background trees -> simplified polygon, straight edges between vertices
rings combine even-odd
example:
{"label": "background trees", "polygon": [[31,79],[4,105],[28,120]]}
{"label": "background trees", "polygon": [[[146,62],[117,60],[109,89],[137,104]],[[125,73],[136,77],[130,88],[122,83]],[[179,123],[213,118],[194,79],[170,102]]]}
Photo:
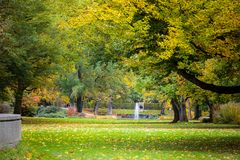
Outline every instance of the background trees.
{"label": "background trees", "polygon": [[[134,101],[144,100],[152,98],[161,102],[170,99],[178,105],[178,110],[184,115],[178,119],[186,119],[186,111],[185,101],[189,98],[193,102],[208,106],[212,111],[212,104],[225,102],[231,99],[238,99],[231,93],[239,93],[239,26],[239,5],[237,1],[223,0],[204,1],[196,0],[189,2],[184,0],[178,1],[144,1],[126,0],[105,2],[100,0],[93,3],[89,0],[84,1],[66,0],[59,2],[45,1],[39,2],[18,0],[18,1],[1,2],[0,33],[1,37],[0,44],[1,49],[0,72],[0,92],[2,99],[11,94],[15,94],[15,113],[20,113],[21,100],[24,92],[40,86],[51,78],[53,83],[57,79],[58,89],[70,98],[72,103],[77,102],[78,112],[82,111],[83,101],[90,98],[96,102],[95,110],[102,100],[109,102],[109,114],[111,114],[112,100],[127,93],[130,98]],[[129,85],[125,78],[132,75],[137,77],[130,79],[134,85]],[[222,93],[231,95],[218,95]],[[217,92],[213,93],[205,90]]]}
{"label": "background trees", "polygon": [[[151,69],[163,70],[167,74],[172,71],[176,72],[189,81],[197,85],[205,90],[210,90],[214,92],[229,94],[239,92],[238,82],[233,79],[239,79],[238,73],[231,80],[227,80],[232,84],[214,84],[209,81],[205,81],[201,78],[203,73],[198,70],[207,61],[219,59],[223,63],[227,63],[236,67],[230,67],[232,71],[236,73],[234,68],[240,68],[236,63],[239,59],[239,39],[237,35],[239,28],[239,14],[236,9],[238,5],[237,1],[199,1],[197,0],[190,2],[183,1],[170,1],[139,1],[117,2],[114,4],[110,2],[106,4],[97,3],[95,7],[97,11],[92,12],[89,9],[89,14],[97,13],[97,16],[92,19],[91,23],[97,23],[103,20],[107,23],[112,22],[116,24],[125,24],[125,31],[131,33],[128,38],[132,40],[131,42],[132,46],[130,51],[125,55],[130,58],[135,62],[142,62]],[[66,22],[71,26],[77,26],[82,23],[75,17]],[[80,23],[72,24],[73,19]],[[109,13],[114,13],[112,17]],[[105,10],[101,11],[103,7]]]}

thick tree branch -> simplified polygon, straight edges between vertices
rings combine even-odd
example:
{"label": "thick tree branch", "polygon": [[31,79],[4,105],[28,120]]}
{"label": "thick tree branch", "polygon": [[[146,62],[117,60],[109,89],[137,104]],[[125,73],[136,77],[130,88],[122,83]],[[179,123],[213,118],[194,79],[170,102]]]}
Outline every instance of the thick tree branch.
{"label": "thick tree branch", "polygon": [[[206,58],[213,58],[213,56],[210,56],[213,54],[211,54],[198,45],[192,41],[188,42],[197,50],[203,53],[208,57]],[[220,54],[214,53],[213,55],[216,56],[220,56],[222,58],[226,58],[226,57]]]}
{"label": "thick tree branch", "polygon": [[201,81],[194,76],[190,74],[184,70],[183,69],[179,69],[178,68],[177,73],[183,77],[187,80],[193,83],[201,88],[205,90],[207,90],[218,93],[227,94],[231,94],[240,93],[240,85],[236,86],[219,86],[211,84],[206,83],[202,81]]}

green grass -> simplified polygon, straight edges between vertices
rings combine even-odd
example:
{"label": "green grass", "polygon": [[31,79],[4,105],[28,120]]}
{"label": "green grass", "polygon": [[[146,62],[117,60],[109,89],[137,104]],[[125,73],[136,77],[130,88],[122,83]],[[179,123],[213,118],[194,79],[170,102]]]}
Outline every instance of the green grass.
{"label": "green grass", "polygon": [[232,160],[236,159],[240,159],[240,133],[239,126],[235,125],[205,124],[194,121],[189,123],[168,124],[168,121],[150,120],[129,120],[107,119],[108,120],[98,119],[70,118],[59,119],[35,118],[23,118],[22,132],[22,142],[14,149],[7,149],[0,152],[0,160],[21,159],[41,159],[45,160],[58,159],[68,160],[87,159],[91,160],[98,159],[146,159],[194,159],[228,159]]}

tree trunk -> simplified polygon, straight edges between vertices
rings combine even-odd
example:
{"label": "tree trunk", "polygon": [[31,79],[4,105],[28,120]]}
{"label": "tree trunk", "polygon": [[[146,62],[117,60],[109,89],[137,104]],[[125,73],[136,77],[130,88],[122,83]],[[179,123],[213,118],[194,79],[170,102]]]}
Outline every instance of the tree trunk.
{"label": "tree trunk", "polygon": [[70,99],[70,107],[74,107],[74,98],[73,98],[70,96],[69,95]]}
{"label": "tree trunk", "polygon": [[[82,102],[83,98],[82,94],[80,94],[79,96],[78,94],[77,101],[77,112],[82,113],[83,107],[83,100]],[[78,73],[78,78],[80,82],[82,81],[81,66],[78,66],[77,75]]]}
{"label": "tree trunk", "polygon": [[181,106],[180,113],[180,122],[188,122],[188,120],[186,112],[186,106],[184,102]]}
{"label": "tree trunk", "polygon": [[209,122],[212,123],[213,121],[213,116],[214,112],[213,107],[212,105],[209,105]]}
{"label": "tree trunk", "polygon": [[22,102],[24,90],[25,90],[24,87],[23,87],[19,84],[18,83],[18,87],[15,93],[15,97],[14,110],[14,114],[21,114]]}
{"label": "tree trunk", "polygon": [[102,100],[97,100],[94,108],[94,114],[97,115],[98,115],[98,111],[101,101]]}
{"label": "tree trunk", "polygon": [[197,120],[201,117],[201,112],[200,108],[198,104],[196,104],[195,109],[194,116],[195,114],[194,119]]}
{"label": "tree trunk", "polygon": [[177,123],[179,120],[179,111],[178,106],[176,100],[172,98],[171,101],[172,106],[174,113],[174,118],[172,122],[170,123]]}
{"label": "tree trunk", "polygon": [[160,115],[165,115],[165,106],[164,105],[166,101],[165,99],[161,104],[160,108],[161,107]]}
{"label": "tree trunk", "polygon": [[112,115],[113,102],[113,98],[111,94],[109,98],[108,109],[108,115]]}
{"label": "tree trunk", "polygon": [[192,119],[191,108],[190,100],[188,98],[187,102],[188,106],[188,119],[192,120],[190,119]]}
{"label": "tree trunk", "polygon": [[77,112],[82,113],[83,107],[83,105],[82,96],[78,96],[77,99]]}
{"label": "tree trunk", "polygon": [[180,113],[179,112],[180,116],[179,118],[180,122],[188,122],[186,111],[186,105],[185,100],[183,96],[180,96],[180,108],[179,106],[180,111],[179,109]]}
{"label": "tree trunk", "polygon": [[209,122],[212,123],[213,121],[213,115],[214,113],[213,106],[209,101],[207,97],[206,98],[206,104],[208,105],[209,109]]}

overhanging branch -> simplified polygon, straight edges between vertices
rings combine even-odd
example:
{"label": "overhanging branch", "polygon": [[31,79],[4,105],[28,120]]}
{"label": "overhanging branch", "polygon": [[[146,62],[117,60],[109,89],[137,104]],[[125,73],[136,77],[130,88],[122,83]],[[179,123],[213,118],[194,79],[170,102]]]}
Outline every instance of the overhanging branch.
{"label": "overhanging branch", "polygon": [[187,80],[193,83],[201,88],[205,90],[207,90],[218,93],[225,94],[233,94],[240,93],[240,85],[236,86],[219,86],[203,82],[204,81],[201,81],[194,76],[186,72],[186,71],[182,69],[179,69],[178,68],[177,73]]}

